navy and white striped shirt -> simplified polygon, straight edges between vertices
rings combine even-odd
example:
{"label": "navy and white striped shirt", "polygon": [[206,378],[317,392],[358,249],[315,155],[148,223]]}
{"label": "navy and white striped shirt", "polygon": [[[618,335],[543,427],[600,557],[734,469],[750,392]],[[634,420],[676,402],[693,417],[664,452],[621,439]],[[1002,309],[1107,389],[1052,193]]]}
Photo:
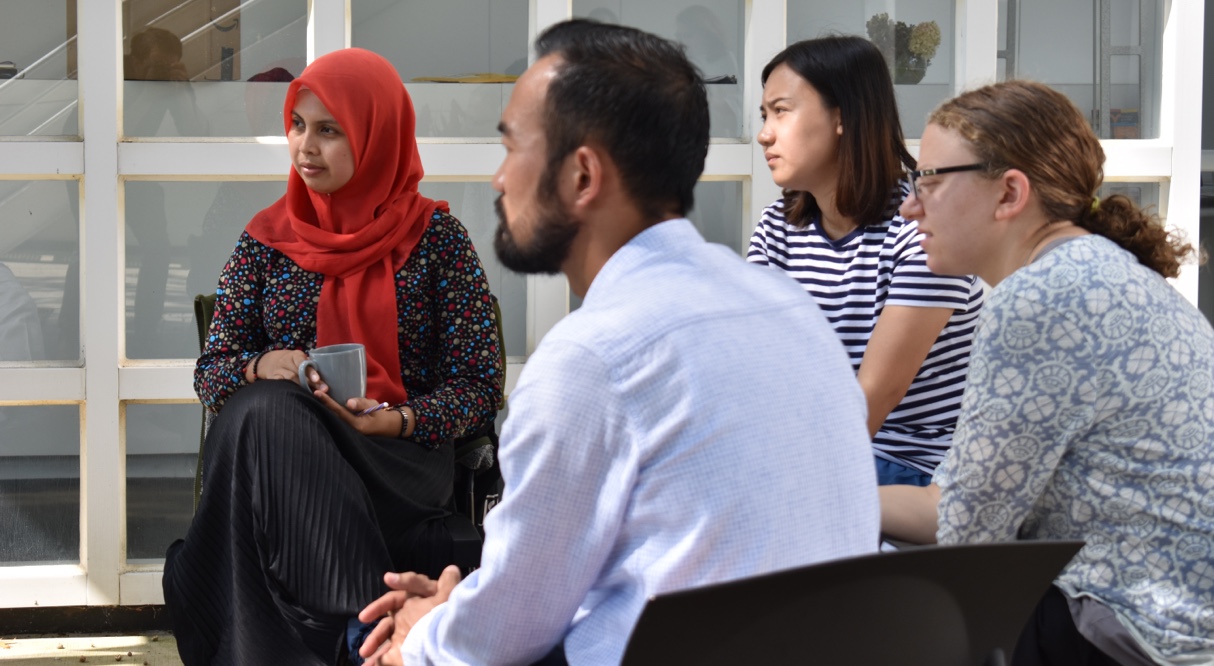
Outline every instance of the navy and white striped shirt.
{"label": "navy and white striped shirt", "polygon": [[873,440],[875,455],[931,474],[950,447],[963,392],[977,313],[983,303],[983,287],[975,277],[937,276],[927,268],[916,221],[903,219],[896,210],[909,188],[905,182],[892,194],[886,222],[859,228],[835,241],[823,232],[818,219],[801,229],[785,220],[782,199],[765,209],[749,245],[747,261],[776,267],[797,281],[816,301],[847,348],[853,368],[858,369],[878,317],[887,305],[952,308],[956,310],[938,337],[900,404],[891,412]]}

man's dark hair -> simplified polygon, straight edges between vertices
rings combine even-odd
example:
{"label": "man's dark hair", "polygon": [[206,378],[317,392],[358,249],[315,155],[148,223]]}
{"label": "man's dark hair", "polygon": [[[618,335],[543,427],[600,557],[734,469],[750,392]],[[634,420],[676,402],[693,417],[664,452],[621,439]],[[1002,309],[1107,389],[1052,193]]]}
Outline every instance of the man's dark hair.
{"label": "man's dark hair", "polygon": [[600,144],[619,168],[626,189],[646,217],[655,220],[672,209],[682,216],[693,208],[695,184],[703,170],[708,147],[709,117],[706,92],[700,72],[686,57],[681,45],[633,28],[577,19],[555,24],[540,35],[535,44],[537,58],[556,53],[561,59],[547,92],[546,119],[549,170],[555,170],[570,152],[589,142]]}

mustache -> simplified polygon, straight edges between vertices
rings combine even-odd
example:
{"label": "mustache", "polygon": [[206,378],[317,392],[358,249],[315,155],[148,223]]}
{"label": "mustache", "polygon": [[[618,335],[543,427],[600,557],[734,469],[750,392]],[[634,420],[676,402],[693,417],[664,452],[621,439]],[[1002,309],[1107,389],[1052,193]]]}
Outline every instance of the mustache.
{"label": "mustache", "polygon": [[499,222],[493,234],[495,246],[500,243],[505,242],[512,242],[513,238],[507,226],[507,219],[503,201],[504,195],[499,194],[494,203],[494,210]]}
{"label": "mustache", "polygon": [[499,194],[497,198],[494,201],[494,210],[500,222],[504,225],[506,221],[506,215],[503,202],[504,194]]}

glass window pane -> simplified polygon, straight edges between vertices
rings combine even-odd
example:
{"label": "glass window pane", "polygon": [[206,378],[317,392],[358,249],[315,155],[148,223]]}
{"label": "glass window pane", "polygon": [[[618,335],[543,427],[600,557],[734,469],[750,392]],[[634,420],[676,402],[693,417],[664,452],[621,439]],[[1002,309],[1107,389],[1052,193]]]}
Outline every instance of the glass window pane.
{"label": "glass window pane", "polygon": [[73,563],[79,561],[80,531],[80,414],[78,405],[0,406],[0,535],[0,566],[14,564]]}
{"label": "glass window pane", "polygon": [[908,139],[921,137],[929,113],[940,103],[953,95],[954,66],[955,2],[951,0],[866,0],[860,3],[849,0],[787,0],[788,43],[836,34],[856,35],[870,39],[881,49],[891,67],[904,134]]}
{"label": "glass window pane", "polygon": [[286,181],[170,182],[130,181],[126,183],[126,253],[125,271],[126,357],[133,359],[197,358],[198,348],[192,298],[197,294],[214,292],[219,276],[246,224],[258,212],[285,194]]}
{"label": "glass window pane", "polygon": [[[220,273],[247,222],[257,212],[283,195],[286,183],[275,181],[187,182],[130,181],[126,185],[126,275],[127,359],[195,358],[198,354],[192,301],[195,294],[214,292]],[[421,191],[428,196],[451,202],[452,210],[468,229],[489,276],[491,288],[500,301],[504,312],[508,355],[525,357],[526,279],[502,268],[492,253],[492,236],[498,222],[492,206],[496,196],[489,183],[422,183]]]}
{"label": "glass window pane", "polygon": [[1065,94],[1087,114],[1094,129],[1102,139],[1158,138],[1159,134],[1159,112],[1162,53],[1163,4],[1157,0],[1108,0],[1106,13],[1099,11],[1100,4],[1089,0],[1003,0],[1000,4],[999,28],[1001,39],[1012,45],[1005,55],[998,79],[1023,78],[1041,81]]}
{"label": "glass window pane", "polygon": [[527,68],[529,0],[445,0],[441,3],[422,0],[362,0],[351,4],[351,45],[378,52],[394,64],[410,92],[417,115],[417,135],[425,137],[498,137],[497,124],[512,87],[511,82]]}
{"label": "glass window pane", "polygon": [[129,404],[125,406],[126,444],[126,490],[127,560],[163,559],[166,549],[175,539],[184,537],[193,514],[193,492],[201,425],[201,407],[196,404]]}
{"label": "glass window pane", "polygon": [[300,74],[306,64],[307,0],[184,0],[129,0],[123,3],[124,86],[123,90],[124,132],[127,136],[150,137],[283,135],[281,108],[287,82]]}
{"label": "glass window pane", "polygon": [[749,241],[748,231],[751,226],[743,220],[743,183],[739,181],[699,181],[694,192],[695,202],[694,209],[687,215],[708,242],[723,244],[743,256]]}
{"label": "glass window pane", "polygon": [[497,196],[489,182],[436,182],[422,181],[420,192],[430,198],[448,201],[453,215],[458,218],[467,230],[488,277],[491,291],[498,299],[503,315],[503,325],[507,355],[511,357],[523,357],[527,356],[526,343],[527,295],[526,277],[508,270],[500,264],[493,249],[493,236],[499,222],[493,206]]}
{"label": "glass window pane", "polygon": [[1110,21],[1109,25],[1110,41],[1111,46],[1138,46],[1140,42],[1140,34],[1141,26],[1139,14],[1142,8],[1141,0],[1107,0],[1110,7]]}
{"label": "glass window pane", "polygon": [[79,136],[75,3],[40,0],[10,0],[3,4],[3,18],[0,22],[0,108],[0,136]]}
{"label": "glass window pane", "polygon": [[1160,184],[1156,182],[1105,182],[1098,191],[1098,195],[1102,198],[1116,194],[1125,195],[1140,207],[1151,209],[1147,212],[1153,212],[1157,213],[1160,202]]}
{"label": "glass window pane", "polygon": [[41,181],[0,181],[0,257],[0,366],[9,363],[28,364],[33,361],[69,361],[76,365],[80,358],[79,332],[80,304],[79,274],[80,268],[79,182],[75,180],[45,180]]}
{"label": "glass window pane", "polygon": [[[739,181],[699,181],[694,191],[695,205],[688,217],[708,242],[723,244],[744,257],[746,248],[749,242],[749,231],[752,227],[743,219],[743,183]],[[577,310],[581,303],[581,298],[570,292],[569,299],[569,311]]]}
{"label": "glass window pane", "polygon": [[588,17],[607,23],[634,26],[685,44],[687,55],[703,74],[709,101],[712,137],[742,138],[744,69],[740,66],[744,43],[745,3],[741,0],[716,0],[657,2],[649,0],[573,0],[573,17]]}
{"label": "glass window pane", "polygon": [[1141,125],[1142,115],[1140,107],[1142,97],[1138,56],[1111,56],[1110,63],[1112,69],[1109,116],[1110,133],[1108,138],[1119,139],[1137,139],[1142,137]]}

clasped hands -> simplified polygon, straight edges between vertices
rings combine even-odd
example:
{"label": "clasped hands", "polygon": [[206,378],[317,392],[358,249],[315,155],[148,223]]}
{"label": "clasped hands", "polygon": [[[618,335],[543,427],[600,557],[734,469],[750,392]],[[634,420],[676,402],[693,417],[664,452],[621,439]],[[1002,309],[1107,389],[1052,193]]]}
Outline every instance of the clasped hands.
{"label": "clasped hands", "polygon": [[385,584],[392,590],[367,606],[358,615],[360,622],[369,623],[381,618],[375,628],[365,638],[359,652],[369,666],[393,666],[402,664],[401,648],[408,633],[425,614],[438,605],[445,602],[461,579],[458,567],[452,565],[445,568],[437,581],[416,573],[386,573],[384,577]]}
{"label": "clasped hands", "polygon": [[[308,374],[309,383],[313,393],[326,407],[353,428],[364,435],[375,436],[396,437],[400,435],[402,420],[401,414],[392,409],[382,409],[362,416],[358,413],[378,405],[378,401],[368,398],[350,398],[344,406],[328,395],[329,388],[315,368],[310,368]],[[246,379],[252,381],[270,379],[298,382],[298,367],[308,359],[307,352],[295,349],[280,349],[263,353],[257,365],[257,377],[251,377],[251,368],[246,370]]]}

